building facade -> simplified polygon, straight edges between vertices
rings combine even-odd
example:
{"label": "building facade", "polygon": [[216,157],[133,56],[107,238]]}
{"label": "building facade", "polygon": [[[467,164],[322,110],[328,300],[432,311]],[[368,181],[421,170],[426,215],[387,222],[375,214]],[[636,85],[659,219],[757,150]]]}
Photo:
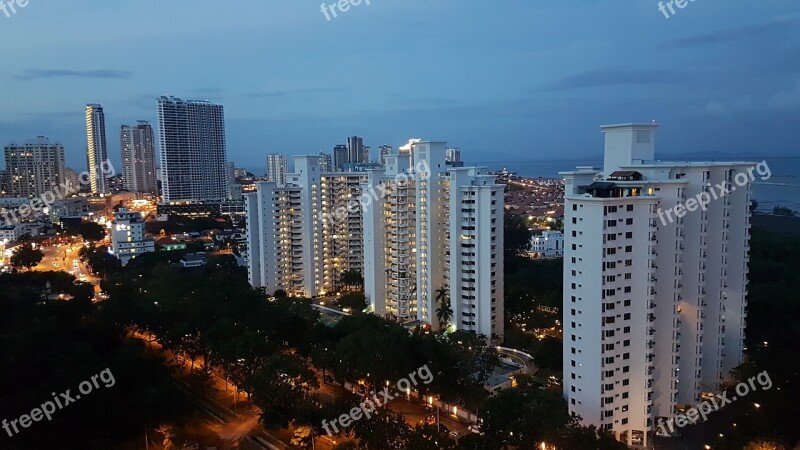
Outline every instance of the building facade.
{"label": "building facade", "polygon": [[144,253],[155,251],[155,241],[145,236],[145,221],[140,213],[130,211],[124,208],[120,208],[115,214],[111,229],[112,249],[113,253],[120,261],[124,267],[134,258]]}
{"label": "building facade", "polygon": [[288,157],[282,154],[268,154],[266,157],[266,170],[265,181],[281,184],[285,184],[286,180],[286,175],[289,171]]}
{"label": "building facade", "polygon": [[[359,198],[366,175],[362,173],[323,172],[320,165],[325,162],[320,156],[296,156],[295,171],[287,175],[285,184],[270,182],[259,182],[255,193],[245,194],[247,218],[250,281],[253,286],[266,288],[268,293],[282,288],[291,295],[309,297],[333,292],[341,287],[340,276],[346,270],[363,271],[363,228],[360,209],[347,210],[348,202]],[[335,213],[344,209],[345,215],[339,220],[329,220]]]}
{"label": "building facade", "polygon": [[63,190],[60,185],[66,181],[64,153],[64,148],[61,144],[53,143],[45,137],[41,136],[22,145],[11,144],[4,148],[8,183],[8,194],[13,197],[38,197],[49,191],[57,197]]}
{"label": "building facade", "polygon": [[[411,164],[411,154],[387,154],[385,170],[369,170],[364,193],[381,192],[380,196],[364,209],[365,293],[374,313],[404,322],[415,321],[431,325],[433,329],[449,328],[474,332],[494,341],[501,341],[503,336],[503,187],[481,167],[450,169],[445,162],[445,143],[415,140],[409,143],[416,164]],[[440,307],[450,311],[440,323],[437,311]]]}
{"label": "building facade", "polygon": [[123,182],[125,189],[131,192],[158,194],[155,143],[154,134],[150,123],[146,121],[140,121],[135,125],[122,125],[120,131],[120,140]]}
{"label": "building facade", "polygon": [[91,193],[95,195],[105,195],[108,191],[105,171],[102,166],[108,159],[106,136],[105,120],[103,107],[98,104],[87,104],[85,110],[87,141],[87,162],[90,181]]}
{"label": "building facade", "polygon": [[531,240],[531,248],[528,253],[531,258],[558,258],[563,257],[564,245],[564,235],[561,231],[553,230],[547,230],[538,235],[534,236]]}
{"label": "building facade", "polygon": [[[655,162],[655,125],[625,125],[605,126],[605,168],[581,167],[565,175],[564,330],[564,394],[572,414],[580,415],[585,423],[611,431],[623,442],[648,445],[649,433],[664,419],[672,419],[680,409],[699,403],[703,393],[716,392],[731,370],[742,362],[743,354],[750,220],[750,182],[730,191],[733,182],[754,165],[742,162]],[[687,213],[695,196],[709,194],[719,184],[731,192]],[[685,212],[671,220],[663,220],[665,210]]]}
{"label": "building facade", "polygon": [[224,116],[223,106],[203,101],[185,101],[175,97],[161,96],[158,101],[160,157],[163,198],[164,203],[219,202],[226,200],[229,196],[229,187]]}
{"label": "building facade", "polygon": [[460,162],[461,162],[461,152],[460,148],[451,147],[446,149],[446,161],[451,163]]}

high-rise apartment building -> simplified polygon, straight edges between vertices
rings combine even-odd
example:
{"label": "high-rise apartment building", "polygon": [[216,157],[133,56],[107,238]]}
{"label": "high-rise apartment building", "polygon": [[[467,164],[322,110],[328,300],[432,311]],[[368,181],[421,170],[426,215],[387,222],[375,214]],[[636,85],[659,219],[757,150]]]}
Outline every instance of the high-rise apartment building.
{"label": "high-rise apartment building", "polygon": [[347,145],[343,145],[339,144],[339,145],[334,146],[333,153],[334,171],[341,171],[346,165],[350,163],[350,157],[349,159],[348,149]]}
{"label": "high-rise apartment building", "polygon": [[368,153],[365,152],[365,148],[363,144],[363,139],[358,136],[351,136],[347,138],[348,157],[349,161],[347,162],[354,164],[368,162]]}
{"label": "high-rise apartment building", "polygon": [[[445,157],[446,143],[415,140],[408,144],[417,163],[412,166],[410,154],[387,154],[385,170],[369,170],[364,192],[384,192],[364,211],[365,293],[374,313],[404,322],[417,321],[431,325],[433,329],[448,328],[476,332],[496,342],[501,341],[504,333],[503,316],[503,264],[504,188],[483,168],[475,167],[454,169],[446,166]],[[446,323],[439,324],[436,311],[449,306],[451,313]]]}
{"label": "high-rise apartment building", "polygon": [[162,96],[158,100],[160,154],[163,201],[167,203],[214,202],[223,201],[228,198],[229,182],[228,178],[224,114],[223,106],[204,101],[184,100],[169,96]]}
{"label": "high-rise apartment building", "polygon": [[131,192],[158,194],[157,183],[155,145],[154,133],[149,122],[145,121],[138,121],[137,125],[122,125],[120,131],[120,138],[122,173],[125,189]]}
{"label": "high-rise apartment building", "polygon": [[267,166],[265,181],[277,183],[283,185],[286,181],[286,175],[289,171],[288,158],[283,154],[268,154],[266,157],[266,168]]}
{"label": "high-rise apartment building", "polygon": [[105,172],[101,166],[108,160],[106,137],[105,120],[103,107],[98,104],[87,104],[85,110],[87,138],[87,160],[91,191],[95,195],[105,195],[108,191],[107,181]]}
{"label": "high-rise apartment building", "polygon": [[[564,393],[571,413],[581,416],[584,422],[613,432],[621,441],[647,444],[649,433],[663,419],[673,418],[680,407],[698,404],[703,393],[716,392],[731,370],[742,362],[745,324],[750,220],[750,183],[730,189],[754,165],[741,162],[655,162],[655,125],[626,124],[602,127],[605,137],[605,168],[580,167],[575,171],[565,173],[564,325]],[[682,211],[682,215],[663,221],[664,211]],[[710,202],[697,209],[697,196],[708,196]],[[715,190],[718,185],[730,191],[718,197]]]}
{"label": "high-rise apartment building", "polygon": [[124,208],[120,208],[115,214],[111,229],[112,247],[112,251],[124,267],[134,258],[142,254],[155,251],[154,239],[145,238],[145,222],[141,213],[130,211]]}
{"label": "high-rise apartment building", "polygon": [[451,147],[446,149],[446,161],[449,162],[461,162],[461,152],[460,148]]}
{"label": "high-rise apartment building", "polygon": [[323,153],[325,152],[321,152],[317,155],[320,159],[320,170],[323,172],[331,172],[335,171],[335,166],[331,154]]}
{"label": "high-rise apartment building", "polygon": [[[363,271],[363,228],[360,208],[347,210],[348,202],[357,200],[361,194],[361,185],[366,179],[365,173],[349,172],[323,172],[320,167],[324,159],[319,156],[296,156],[295,161],[295,172],[286,175],[286,183],[259,182],[255,193],[246,194],[249,259],[249,275],[251,284],[256,287],[265,287],[269,293],[282,288],[292,295],[308,297],[328,293],[341,287],[340,276],[346,270]],[[335,219],[335,212],[344,210],[344,214]]]}
{"label": "high-rise apartment building", "polygon": [[379,161],[381,165],[385,166],[386,162],[386,157],[391,154],[394,153],[393,148],[391,145],[381,145],[378,151]]}
{"label": "high-rise apartment building", "polygon": [[[60,185],[66,181],[65,170],[64,147],[60,144],[50,142],[48,138],[40,136],[21,145],[12,144],[4,147],[7,176],[6,174],[8,194],[13,197],[38,197],[47,192],[62,193]],[[77,187],[77,183],[72,186]]]}

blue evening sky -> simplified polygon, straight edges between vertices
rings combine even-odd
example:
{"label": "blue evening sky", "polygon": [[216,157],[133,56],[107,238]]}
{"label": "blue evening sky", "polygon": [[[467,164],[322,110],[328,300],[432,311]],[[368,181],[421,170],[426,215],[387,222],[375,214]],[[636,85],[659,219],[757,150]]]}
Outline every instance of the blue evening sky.
{"label": "blue evening sky", "polygon": [[143,1],[123,0],[33,0],[8,18],[0,10],[0,144],[45,135],[66,145],[68,166],[85,170],[84,104],[101,102],[106,110],[109,155],[119,161],[119,125],[141,119],[156,122],[156,97],[163,94],[218,102],[225,106],[229,159],[263,174],[265,153],[309,154],[329,150],[348,135],[359,134],[374,150],[381,144],[399,145],[414,137],[446,141],[461,148],[465,161],[513,161],[591,157],[602,153],[600,124],[658,121],[661,125],[658,148],[661,155],[696,152],[745,153],[759,155],[800,155],[800,3],[795,0],[694,0],[667,20],[654,0],[486,0],[369,0],[328,22],[320,10],[320,0]]}

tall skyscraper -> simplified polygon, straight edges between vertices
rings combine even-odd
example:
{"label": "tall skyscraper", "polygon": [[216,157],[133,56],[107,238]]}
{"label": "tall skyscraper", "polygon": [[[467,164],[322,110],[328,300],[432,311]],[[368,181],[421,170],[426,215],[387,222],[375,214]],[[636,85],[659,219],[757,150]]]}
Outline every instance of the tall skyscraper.
{"label": "tall skyscraper", "polygon": [[[40,136],[21,145],[12,144],[5,147],[5,158],[7,174],[8,192],[11,197],[37,197],[47,192],[58,193],[62,192],[60,184],[65,182],[65,170],[64,147],[60,144],[50,142],[48,138]],[[77,189],[77,184],[71,185]]]}
{"label": "tall skyscraper", "polygon": [[169,96],[163,96],[158,99],[159,128],[163,199],[165,203],[209,202],[222,201],[228,198],[229,183],[228,178],[224,115],[223,106],[204,101],[184,100]]}
{"label": "tall skyscraper", "polygon": [[347,138],[348,158],[348,162],[352,164],[367,162],[368,158],[365,161],[365,151],[362,138],[357,136],[352,136]]}
{"label": "tall skyscraper", "polygon": [[[605,137],[605,168],[580,167],[575,171],[565,173],[564,323],[564,393],[570,412],[580,416],[584,422],[613,432],[619,440],[647,444],[648,434],[663,419],[673,418],[680,407],[696,405],[704,393],[716,392],[731,370],[742,362],[743,354],[750,220],[750,184],[731,189],[732,183],[754,166],[743,162],[661,162],[655,160],[655,125],[624,124],[602,127]],[[724,186],[730,192],[697,209],[696,195],[709,195],[714,186]],[[672,221],[661,221],[660,213],[683,209],[684,214]]]}
{"label": "tall skyscraper", "polygon": [[268,154],[266,157],[266,165],[267,167],[265,181],[277,183],[281,185],[285,184],[286,180],[286,175],[289,171],[288,164],[288,158],[283,154]]}
{"label": "tall skyscraper", "polygon": [[98,104],[87,104],[85,109],[87,138],[87,159],[91,191],[95,195],[105,195],[108,191],[106,176],[102,168],[102,164],[108,160],[104,111],[102,106]]}
{"label": "tall skyscraper", "polygon": [[460,148],[451,147],[446,149],[446,161],[449,162],[461,162],[461,152]]}
{"label": "tall skyscraper", "polygon": [[138,121],[137,125],[122,125],[120,131],[120,142],[123,177],[125,189],[131,192],[157,194],[157,182],[154,132],[149,122],[145,121]]}
{"label": "tall skyscraper", "polygon": [[350,163],[350,160],[347,145],[336,145],[333,150],[334,170],[338,171],[342,171],[346,165]]}
{"label": "tall skyscraper", "polygon": [[386,157],[391,154],[393,153],[393,147],[390,145],[381,145],[378,150],[379,161],[381,165],[385,166],[386,162]]}
{"label": "tall skyscraper", "polygon": [[317,155],[320,159],[320,170],[323,172],[331,172],[335,171],[335,166],[331,154],[321,152]]}
{"label": "tall skyscraper", "polygon": [[[495,342],[501,342],[504,334],[503,311],[503,266],[504,186],[496,183],[494,176],[487,175],[485,168],[473,167],[452,169],[445,165],[445,143],[414,140],[408,144],[418,164],[410,166],[411,155],[387,155],[385,170],[369,170],[364,192],[387,192],[364,209],[365,294],[374,313],[406,322],[416,320],[430,324],[434,329],[449,328],[474,332],[485,336]],[[436,310],[449,308],[452,314],[444,324],[438,324]],[[412,168],[427,167],[428,171],[413,170]]]}

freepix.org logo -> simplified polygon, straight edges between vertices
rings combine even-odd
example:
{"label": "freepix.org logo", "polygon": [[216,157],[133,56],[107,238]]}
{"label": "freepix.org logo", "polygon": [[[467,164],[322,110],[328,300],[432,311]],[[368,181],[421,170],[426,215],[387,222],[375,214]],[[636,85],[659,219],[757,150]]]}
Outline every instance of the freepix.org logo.
{"label": "freepix.org logo", "polygon": [[18,12],[18,9],[21,9],[27,7],[29,3],[29,0],[0,0],[0,11],[4,14],[6,18],[10,18],[10,17]]}

